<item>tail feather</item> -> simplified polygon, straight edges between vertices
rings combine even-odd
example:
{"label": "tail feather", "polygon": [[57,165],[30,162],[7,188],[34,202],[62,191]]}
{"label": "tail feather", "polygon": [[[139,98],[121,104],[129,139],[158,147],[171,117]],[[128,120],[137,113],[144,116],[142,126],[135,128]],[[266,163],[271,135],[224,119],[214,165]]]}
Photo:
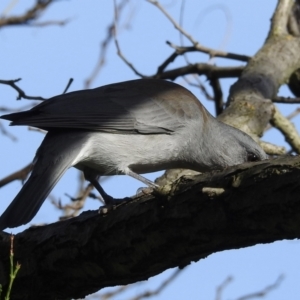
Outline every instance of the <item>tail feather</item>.
{"label": "tail feather", "polygon": [[55,166],[53,164],[40,172],[33,171],[33,172],[28,180],[24,185],[21,190],[12,202],[1,216],[0,219],[0,230],[7,228],[17,227],[21,225],[25,224],[31,221],[38,211],[46,198],[59,180],[65,172],[69,166],[60,164]]}
{"label": "tail feather", "polygon": [[52,136],[48,134],[47,135],[37,153],[35,164],[31,175],[18,194],[5,211],[0,218],[0,230],[7,228],[18,227],[31,221],[38,211],[46,198],[68,168],[72,166],[80,150],[74,143],[68,143],[64,135],[60,135]]}

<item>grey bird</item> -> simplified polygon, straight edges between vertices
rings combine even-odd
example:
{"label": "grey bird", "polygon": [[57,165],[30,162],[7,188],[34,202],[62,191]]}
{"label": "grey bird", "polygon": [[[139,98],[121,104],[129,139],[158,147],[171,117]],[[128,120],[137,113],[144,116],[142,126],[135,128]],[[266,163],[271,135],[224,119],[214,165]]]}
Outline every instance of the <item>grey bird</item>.
{"label": "grey bird", "polygon": [[28,111],[4,115],[0,118],[12,121],[10,125],[28,125],[48,131],[36,154],[31,175],[18,194],[0,218],[0,229],[15,227],[28,223],[36,214],[46,198],[68,168],[73,166],[83,171],[85,176],[97,189],[107,205],[115,204],[115,200],[104,192],[98,181],[99,176],[125,174],[133,177],[152,187],[157,187],[154,183],[138,174],[140,174],[175,168],[184,168],[204,172],[223,169],[229,166],[266,159],[267,156],[260,146],[248,135],[237,129],[220,122],[211,115],[191,92],[179,85],[168,81],[149,79],[141,79],[112,84],[93,89],[77,91],[57,96],[43,102]]}

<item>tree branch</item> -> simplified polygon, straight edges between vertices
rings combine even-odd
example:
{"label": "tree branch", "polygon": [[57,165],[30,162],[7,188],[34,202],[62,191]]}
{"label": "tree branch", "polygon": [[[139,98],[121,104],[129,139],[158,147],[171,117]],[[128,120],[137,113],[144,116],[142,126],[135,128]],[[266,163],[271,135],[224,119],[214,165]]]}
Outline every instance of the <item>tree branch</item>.
{"label": "tree branch", "polygon": [[295,152],[299,154],[300,152],[300,136],[292,122],[281,114],[277,107],[275,107],[275,112],[272,119],[271,119],[270,123],[280,131],[284,136],[286,140]]}
{"label": "tree branch", "polygon": [[[46,226],[31,228],[15,236],[15,259],[23,266],[14,284],[12,299],[52,299],[79,298],[107,286],[122,285],[144,280],[169,268],[178,267],[183,268],[191,262],[200,260],[216,252],[250,246],[260,243],[270,243],[277,240],[300,238],[300,207],[299,194],[300,158],[287,156],[272,160],[232,167],[220,173],[208,174],[182,178],[172,185],[170,196],[166,199],[146,195],[136,198],[132,202],[119,206],[105,214],[101,215],[94,211],[88,211],[75,218]],[[7,286],[9,267],[9,234],[2,233],[0,244],[0,283]],[[222,194],[211,194],[203,193],[203,188],[212,188],[225,189]]]}
{"label": "tree branch", "polygon": [[[24,14],[18,16],[2,17],[0,19],[0,28],[5,26],[26,25],[36,25],[32,22],[40,17],[40,16],[45,9],[51,4],[57,0],[36,0],[36,1],[32,8],[27,10]],[[40,23],[41,24],[36,24],[37,26],[54,25],[52,24],[59,25],[65,25],[68,21],[69,20],[65,20],[61,21],[51,21]]]}
{"label": "tree branch", "polygon": [[21,98],[33,100],[46,100],[45,98],[38,96],[30,96],[26,95],[26,93],[20,88],[16,85],[16,82],[18,82],[22,79],[20,78],[13,80],[0,80],[0,84],[3,84],[8,85],[15,89],[18,93],[17,101],[18,100],[22,99]]}
{"label": "tree branch", "polygon": [[243,66],[235,67],[218,67],[213,65],[200,63],[196,63],[198,64],[193,64],[178,68],[166,71],[160,74],[154,75],[150,77],[152,78],[167,79],[174,80],[178,77],[186,75],[191,74],[205,75],[209,77],[212,76],[218,78],[230,78],[239,77],[242,72],[244,68]]}
{"label": "tree branch", "polygon": [[29,164],[20,170],[17,171],[9,175],[2,179],[0,179],[0,188],[6,185],[7,184],[11,183],[13,181],[18,180],[25,181],[28,175],[31,171],[32,167],[32,163],[31,163]]}

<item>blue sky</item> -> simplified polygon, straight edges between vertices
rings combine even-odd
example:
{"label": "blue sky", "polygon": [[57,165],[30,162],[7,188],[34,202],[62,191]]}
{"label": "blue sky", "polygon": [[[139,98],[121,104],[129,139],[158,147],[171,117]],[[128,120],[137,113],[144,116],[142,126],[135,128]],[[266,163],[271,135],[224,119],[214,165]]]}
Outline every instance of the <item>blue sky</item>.
{"label": "blue sky", "polygon": [[[0,80],[23,78],[19,84],[28,94],[49,97],[62,93],[69,79],[74,78],[70,91],[84,88],[84,82],[90,75],[98,60],[100,43],[105,38],[107,29],[113,18],[113,1],[88,0],[84,1],[59,1],[48,9],[42,17],[41,21],[52,20],[70,19],[69,23],[63,27],[56,26],[42,27],[11,27],[0,30],[1,53],[0,58]],[[239,296],[259,290],[274,282],[281,273],[286,276],[279,288],[269,294],[265,299],[281,300],[286,299],[298,299],[300,292],[299,280],[300,270],[299,254],[300,248],[299,241],[282,241],[275,243],[217,253],[187,267],[178,278],[155,299],[215,299],[216,287],[230,275],[235,279],[225,290],[222,299],[234,299]],[[271,17],[276,4],[274,0],[252,1],[227,0],[229,1],[186,0],[183,27],[196,39],[205,46],[253,56],[262,45],[268,32]],[[166,39],[179,45],[179,34],[157,8],[143,0],[133,0],[121,17],[118,39],[123,53],[142,74],[153,75],[158,67],[173,50],[165,44]],[[1,134],[0,179],[30,162],[43,138],[40,132],[29,131],[26,127],[8,127],[8,122],[0,121],[18,140],[13,141]],[[105,65],[91,87],[138,78],[117,55],[114,43],[110,43],[108,50]],[[130,196],[142,185],[135,180],[124,176],[115,177],[103,183],[106,191],[116,197]],[[51,193],[65,203],[69,202],[64,193],[76,195],[78,171],[70,169]],[[7,107],[21,109],[35,102],[29,100],[16,101],[16,92],[8,86],[0,85],[0,108]],[[31,224],[54,222],[58,217],[59,212],[47,200]],[[0,189],[0,213],[4,210],[21,188],[21,182],[15,182]],[[134,295],[146,289],[152,289],[159,285],[173,271],[170,270],[132,288],[127,295]],[[163,4],[174,19],[178,20],[181,1],[161,0]],[[177,82],[189,88],[213,114],[213,103],[205,100],[203,95],[196,89],[188,86],[181,78]],[[273,129],[262,138],[284,146],[284,138]],[[21,13],[35,1],[17,1],[9,15]],[[188,58],[192,62],[208,62],[208,56],[195,53]],[[214,63],[221,65],[240,65],[239,62],[215,58]],[[223,80],[224,98],[234,80]],[[85,209],[97,209],[100,203],[89,199]],[[281,106],[282,112],[288,114],[294,110],[295,106]],[[185,61],[181,57],[169,67],[184,66]],[[0,14],[11,1],[3,0],[0,4]],[[280,91],[280,95],[290,95],[287,88],[283,87]],[[12,231],[15,232],[24,230],[26,225]],[[147,178],[154,179],[157,174],[150,174]],[[295,118],[295,125],[299,127],[299,119]],[[117,299],[126,299],[124,294]],[[204,83],[206,78],[200,78]]]}

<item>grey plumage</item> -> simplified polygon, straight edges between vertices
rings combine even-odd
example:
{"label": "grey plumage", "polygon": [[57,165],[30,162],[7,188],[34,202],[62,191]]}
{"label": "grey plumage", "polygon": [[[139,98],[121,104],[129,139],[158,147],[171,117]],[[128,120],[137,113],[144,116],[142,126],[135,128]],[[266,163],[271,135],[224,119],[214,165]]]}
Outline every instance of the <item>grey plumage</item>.
{"label": "grey plumage", "polygon": [[[28,111],[6,115],[0,117],[12,121],[11,125],[27,125],[49,130],[36,155],[34,167],[30,177],[14,200],[0,218],[0,229],[19,226],[28,223],[34,216],[54,186],[69,167],[74,166],[83,171],[97,187],[96,179],[98,175],[126,174],[135,177],[149,185],[154,184],[137,175],[172,168],[187,168],[202,172],[221,169],[248,161],[267,159],[266,155],[259,145],[243,132],[220,122],[211,116],[192,93],[177,84],[160,80],[135,80],[108,85],[94,89],[74,92],[57,96],[45,101]],[[108,204],[110,198],[98,185],[99,191]]]}

